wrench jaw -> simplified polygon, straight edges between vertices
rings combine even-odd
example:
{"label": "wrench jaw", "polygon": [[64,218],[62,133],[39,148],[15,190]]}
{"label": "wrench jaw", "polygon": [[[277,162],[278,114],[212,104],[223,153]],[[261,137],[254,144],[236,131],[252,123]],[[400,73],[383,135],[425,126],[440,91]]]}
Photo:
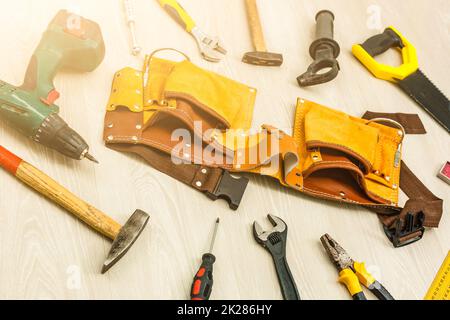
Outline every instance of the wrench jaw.
{"label": "wrench jaw", "polygon": [[267,240],[267,235],[263,230],[259,223],[255,221],[253,225],[253,234],[256,241],[260,244],[264,246],[264,245]]}
{"label": "wrench jaw", "polygon": [[219,38],[215,37],[211,37],[209,36],[197,27],[195,27],[191,32],[197,42],[198,46],[203,58],[208,61],[216,63],[221,61],[223,57],[227,54],[227,51],[222,44]]}
{"label": "wrench jaw", "polygon": [[264,231],[258,222],[255,221],[253,227],[253,233],[256,241],[265,247],[266,247],[271,238],[275,238],[275,234],[279,234],[282,240],[286,241],[287,235],[287,226],[285,222],[281,219],[273,215],[268,214],[268,219],[274,227],[269,231]]}

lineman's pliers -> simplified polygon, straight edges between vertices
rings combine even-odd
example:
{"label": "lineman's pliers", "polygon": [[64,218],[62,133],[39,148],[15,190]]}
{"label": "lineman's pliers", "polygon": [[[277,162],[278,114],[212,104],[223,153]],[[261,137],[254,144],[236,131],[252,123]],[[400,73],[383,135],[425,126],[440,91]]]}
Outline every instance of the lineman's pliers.
{"label": "lineman's pliers", "polygon": [[367,288],[380,300],[395,300],[383,285],[376,280],[366,269],[364,263],[355,262],[339,244],[327,234],[321,237],[321,241],[329,256],[336,266],[339,272],[339,282],[343,283],[348,289],[354,300],[367,300],[362,288],[361,283]]}

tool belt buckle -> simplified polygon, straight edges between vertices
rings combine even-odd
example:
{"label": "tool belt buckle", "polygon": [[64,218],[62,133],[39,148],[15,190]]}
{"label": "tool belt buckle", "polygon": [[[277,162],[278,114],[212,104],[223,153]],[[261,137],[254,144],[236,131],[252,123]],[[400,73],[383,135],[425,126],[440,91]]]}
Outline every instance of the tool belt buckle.
{"label": "tool belt buckle", "polygon": [[[389,239],[393,244],[395,248],[398,248],[406,246],[418,241],[421,240],[425,232],[424,222],[425,216],[423,212],[419,212],[415,214],[409,213],[405,216],[404,222],[400,218],[394,223],[395,227],[393,228],[384,227],[384,230]],[[416,233],[420,233],[414,237],[410,238],[408,237]]]}
{"label": "tool belt buckle", "polygon": [[239,206],[249,182],[249,179],[245,177],[234,178],[228,171],[224,171],[224,172],[219,182],[213,192],[207,192],[207,196],[214,201],[218,199],[223,199],[227,201],[229,205],[232,210],[237,210]]}

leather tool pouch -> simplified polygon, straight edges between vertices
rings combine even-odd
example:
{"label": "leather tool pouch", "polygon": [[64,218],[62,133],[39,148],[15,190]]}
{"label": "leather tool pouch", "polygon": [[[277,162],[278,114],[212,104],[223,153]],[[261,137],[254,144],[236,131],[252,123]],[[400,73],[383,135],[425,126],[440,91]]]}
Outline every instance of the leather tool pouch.
{"label": "leather tool pouch", "polygon": [[377,122],[355,118],[345,114],[305,100],[299,100],[297,106],[294,139],[299,147],[298,158],[298,164],[295,169],[297,178],[286,182],[291,186],[313,196],[368,206],[396,206],[398,202],[398,191],[400,175],[401,146],[405,134],[401,127],[392,128]]}
{"label": "leather tool pouch", "polygon": [[[361,205],[378,214],[386,234],[395,247],[405,246],[421,239],[426,227],[438,227],[443,213],[443,201],[426,188],[401,160],[402,144],[406,133],[426,133],[417,115],[367,113],[364,119],[352,117],[343,113],[299,98],[296,112],[293,138],[281,132],[280,139],[280,170],[271,176],[278,179],[281,183],[301,192],[315,197],[348,203]],[[399,191],[400,187],[409,198],[403,208],[399,206]],[[253,173],[261,173],[254,169]]]}
{"label": "leather tool pouch", "polygon": [[[176,62],[156,58],[152,55],[147,57],[142,71],[126,68],[116,73],[113,82],[112,91],[105,118],[104,140],[107,146],[118,151],[134,153],[144,158],[153,167],[183,182],[215,199],[222,198],[228,201],[232,209],[237,209],[248,182],[246,178],[234,179],[224,170],[214,165],[213,161],[203,158],[203,148],[214,143],[212,133],[216,130],[222,131],[232,128],[250,128],[253,112],[256,90],[214,73],[201,69],[188,61]],[[179,153],[174,152],[180,144],[179,138],[173,135],[177,133],[188,134],[190,139]],[[202,143],[193,143],[197,139]],[[210,133],[209,137],[204,132]]]}
{"label": "leather tool pouch", "polygon": [[[426,227],[438,227],[442,214],[442,200],[436,197],[418,180],[401,160],[402,143],[406,133],[425,133],[419,118],[413,115],[379,115],[360,119],[302,99],[298,99],[293,137],[270,126],[264,126],[262,132],[252,136],[245,133],[244,143],[225,143],[227,129],[249,129],[257,90],[197,67],[188,61],[177,63],[149,56],[142,72],[127,67],[115,75],[112,92],[105,119],[104,138],[107,146],[118,151],[134,153],[144,158],[151,166],[204,193],[214,200],[222,198],[227,200],[231,208],[237,209],[248,182],[246,178],[234,179],[227,171],[246,172],[270,176],[277,179],[283,185],[315,197],[364,206],[377,213],[389,238],[396,248],[420,240]],[[185,148],[177,149],[181,142],[172,134],[183,129],[193,139],[183,143]],[[399,205],[399,187],[410,197],[403,209]],[[203,152],[211,147],[216,152],[208,153]]]}

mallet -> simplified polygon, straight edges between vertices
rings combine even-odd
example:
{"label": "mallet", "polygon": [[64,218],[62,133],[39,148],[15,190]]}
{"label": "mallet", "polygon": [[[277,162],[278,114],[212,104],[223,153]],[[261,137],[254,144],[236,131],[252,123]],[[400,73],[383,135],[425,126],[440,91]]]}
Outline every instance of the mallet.
{"label": "mallet", "polygon": [[243,62],[245,63],[263,66],[281,66],[283,62],[283,55],[276,53],[271,53],[267,51],[266,45],[260,18],[257,5],[256,0],[245,0],[247,9],[248,19],[253,41],[254,45],[256,51],[246,53],[243,58]]}
{"label": "mallet", "polygon": [[149,219],[149,215],[139,209],[132,215],[126,224],[122,226],[107,215],[93,207],[77,197],[48,176],[39,170],[4,148],[0,145],[0,166],[4,169],[12,174],[21,181],[41,194],[67,210],[95,230],[113,241],[111,249],[102,269],[102,273],[105,273],[124,256],[140,235],[145,227]]}

